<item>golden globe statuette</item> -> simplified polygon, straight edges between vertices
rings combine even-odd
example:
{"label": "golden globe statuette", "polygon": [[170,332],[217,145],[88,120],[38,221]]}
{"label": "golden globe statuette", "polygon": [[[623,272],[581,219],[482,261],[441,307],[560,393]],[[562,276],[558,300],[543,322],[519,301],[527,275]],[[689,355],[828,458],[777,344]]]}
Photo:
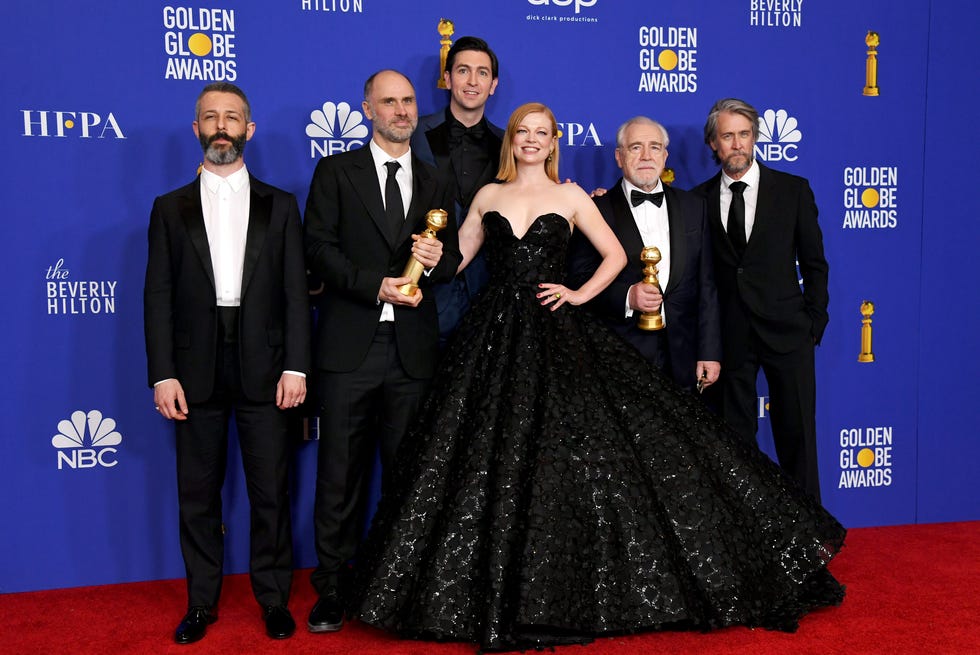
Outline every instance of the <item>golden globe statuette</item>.
{"label": "golden globe statuette", "polygon": [[665,167],[660,175],[660,179],[662,183],[668,186],[672,185],[676,178],[675,171],[669,167]]}
{"label": "golden globe statuette", "polygon": [[872,349],[872,322],[871,317],[874,312],[874,304],[866,300],[861,303],[860,310],[862,316],[861,339],[861,352],[858,358],[858,362],[863,363],[875,362],[875,358]]}
{"label": "golden globe statuette", "polygon": [[[401,277],[409,277],[413,282],[402,285],[398,288],[399,292],[407,296],[413,296],[418,288],[418,283],[424,271],[424,265],[417,260],[413,255],[409,260]],[[448,214],[445,210],[439,209],[433,209],[427,212],[426,219],[427,229],[422,232],[421,236],[425,238],[436,239],[436,232],[446,227],[448,220]]]}
{"label": "golden globe statuette", "polygon": [[[655,285],[659,291],[660,287],[658,276],[657,264],[661,261],[662,257],[661,253],[657,247],[645,247],[641,252],[640,259],[645,265],[643,269],[644,276],[643,283]],[[664,329],[664,323],[661,310],[653,312],[647,312],[641,313],[637,324],[640,329],[648,331],[654,331]]]}
{"label": "golden globe statuette", "polygon": [[451,36],[454,34],[454,23],[448,19],[443,18],[439,21],[437,29],[441,37],[440,44],[440,59],[439,74],[437,84],[437,88],[442,89],[447,89],[444,76],[443,75],[449,50],[452,44]]}
{"label": "golden globe statuette", "polygon": [[866,84],[863,90],[863,95],[868,96],[879,96],[879,89],[877,85],[877,48],[880,42],[878,33],[869,30],[866,36],[865,41],[868,47],[866,65]]}

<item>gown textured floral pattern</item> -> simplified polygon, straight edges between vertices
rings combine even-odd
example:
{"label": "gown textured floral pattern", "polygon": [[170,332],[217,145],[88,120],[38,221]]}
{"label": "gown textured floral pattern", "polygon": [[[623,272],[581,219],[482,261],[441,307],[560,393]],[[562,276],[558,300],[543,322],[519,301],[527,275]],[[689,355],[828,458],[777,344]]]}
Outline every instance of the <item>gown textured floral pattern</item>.
{"label": "gown textured floral pattern", "polygon": [[535,297],[538,283],[563,280],[569,224],[560,214],[540,215],[521,239],[514,235],[509,220],[494,211],[484,214],[485,244],[492,279],[482,299],[469,313],[448,350],[415,426],[404,442],[359,561],[351,608],[363,621],[413,638],[470,641],[487,650],[509,650],[588,641],[596,636],[652,629],[709,629],[738,624],[794,631],[801,616],[813,608],[839,604],[845,592],[825,567],[843,544],[845,530],[830,514],[798,488],[762,453],[743,442],[694,397],[684,392],[580,308],[566,305],[553,312]]}

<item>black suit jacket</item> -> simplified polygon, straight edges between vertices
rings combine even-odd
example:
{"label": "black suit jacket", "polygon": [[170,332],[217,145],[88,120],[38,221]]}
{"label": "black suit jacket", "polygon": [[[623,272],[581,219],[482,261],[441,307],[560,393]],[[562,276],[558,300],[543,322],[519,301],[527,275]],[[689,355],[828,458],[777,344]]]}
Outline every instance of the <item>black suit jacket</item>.
{"label": "black suit jacket", "polygon": [[[413,153],[421,160],[436,167],[444,177],[453,184],[453,198],[456,199],[455,177],[450,156],[449,141],[449,123],[447,119],[448,108],[419,118],[419,125],[413,134],[411,142]],[[474,187],[476,191],[494,181],[499,165],[499,157],[504,131],[487,120],[487,137],[490,143],[488,164],[481,173]],[[466,281],[466,289],[471,300],[487,285],[489,274],[483,256],[479,252],[462,273]],[[437,285],[434,290],[439,311],[447,313],[446,323],[455,326],[468,306],[455,307],[458,300],[447,285]],[[469,207],[454,201],[457,225],[462,225]]]}
{"label": "black suit jacket", "polygon": [[[437,168],[444,176],[455,184],[455,179],[449,149],[449,123],[447,119],[448,109],[420,117],[417,129],[413,133],[411,144],[413,152],[419,159]],[[473,188],[478,189],[494,180],[499,166],[499,157],[504,131],[500,128],[487,121],[488,130],[487,135],[490,145],[488,152],[489,160]],[[461,224],[465,218],[464,207],[457,205],[457,223]]]}
{"label": "black suit jacket", "polygon": [[[671,265],[668,283],[663,293],[667,324],[666,337],[669,352],[670,374],[683,387],[694,387],[697,361],[721,361],[720,314],[711,258],[711,245],[704,200],[694,194],[664,186],[669,226]],[[587,305],[605,320],[613,329],[648,357],[658,333],[638,329],[637,324],[640,314],[636,311],[630,319],[624,316],[629,287],[643,279],[643,263],[639,258],[644,245],[620,180],[603,196],[595,198],[595,203],[627,253],[628,264],[612,282]],[[581,233],[576,232],[569,249],[569,282],[576,287],[581,286],[595,271],[602,258]]]}
{"label": "black suit jacket", "polygon": [[394,329],[403,367],[409,375],[420,378],[429,377],[434,373],[437,358],[438,322],[430,285],[452,279],[461,260],[458,247],[457,228],[453,210],[451,182],[413,155],[413,196],[400,234],[393,240],[388,232],[382,193],[369,145],[359,149],[322,158],[313,175],[305,213],[305,244],[308,268],[324,282],[324,293],[317,326],[317,366],[330,372],[350,372],[362,363],[375,333],[382,309],[378,295],[383,277],[400,277],[411,254],[411,234],[425,230],[425,214],[432,208],[444,208],[449,212],[449,224],[437,234],[443,245],[443,254],[438,265],[418,282],[424,298],[417,308],[394,305]]}
{"label": "black suit jacket", "polygon": [[[149,250],[144,289],[144,320],[149,384],[175,377],[181,384],[188,402],[207,401],[214,387],[218,330],[214,274],[201,203],[200,176],[194,182],[154,200],[148,233]],[[299,211],[295,196],[250,177],[250,209],[243,270],[241,303],[239,313],[239,346],[242,392],[252,402],[274,402],[277,383],[284,370],[308,373],[310,365],[310,320]]]}
{"label": "black suit jacket", "polygon": [[773,170],[759,163],[760,173],[757,208],[752,232],[741,258],[737,256],[722,223],[720,213],[720,172],[693,190],[706,199],[713,240],[715,272],[721,305],[726,363],[739,364],[751,329],[771,350],[784,353],[793,351],[806,342],[819,343],[828,321],[828,264],[825,258],[814,196],[805,178]]}

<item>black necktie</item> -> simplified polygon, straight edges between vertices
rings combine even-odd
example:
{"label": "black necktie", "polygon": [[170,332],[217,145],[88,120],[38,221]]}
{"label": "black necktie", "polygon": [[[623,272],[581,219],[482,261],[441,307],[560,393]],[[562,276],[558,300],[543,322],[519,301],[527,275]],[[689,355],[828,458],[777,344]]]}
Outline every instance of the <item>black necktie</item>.
{"label": "black necktie", "polygon": [[384,164],[388,171],[385,186],[385,211],[388,222],[389,231],[393,239],[397,238],[405,218],[405,215],[401,193],[399,186],[396,180],[396,172],[400,168],[400,164],[396,161],[390,161]]}
{"label": "black necktie", "polygon": [[644,201],[650,201],[659,208],[662,204],[664,192],[646,193],[633,189],[635,190],[631,190],[631,202],[634,207],[641,205]]}
{"label": "black necktie", "polygon": [[740,181],[735,181],[729,187],[732,192],[732,198],[728,215],[728,232],[729,238],[737,254],[741,255],[744,250],[746,245],[745,226],[745,207],[743,193],[748,184]]}

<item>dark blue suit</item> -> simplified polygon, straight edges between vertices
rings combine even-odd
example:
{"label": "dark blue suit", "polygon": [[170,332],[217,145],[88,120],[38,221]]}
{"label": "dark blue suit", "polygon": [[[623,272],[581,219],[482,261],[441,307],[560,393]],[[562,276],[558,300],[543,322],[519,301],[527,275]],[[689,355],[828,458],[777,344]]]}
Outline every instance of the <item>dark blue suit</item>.
{"label": "dark blue suit", "polygon": [[[464,314],[486,285],[489,277],[484,258],[478,253],[461,274],[449,282],[437,285],[432,289],[438,310],[440,340],[444,342],[453,332]],[[441,111],[421,117],[411,140],[411,148],[417,158],[436,167],[446,178],[455,181],[455,175],[450,157],[448,110]],[[490,146],[490,160],[478,179],[474,188],[478,189],[494,180],[499,164],[499,153],[504,130],[488,122]],[[470,207],[461,205],[458,192],[454,192],[456,224],[461,226]]]}

